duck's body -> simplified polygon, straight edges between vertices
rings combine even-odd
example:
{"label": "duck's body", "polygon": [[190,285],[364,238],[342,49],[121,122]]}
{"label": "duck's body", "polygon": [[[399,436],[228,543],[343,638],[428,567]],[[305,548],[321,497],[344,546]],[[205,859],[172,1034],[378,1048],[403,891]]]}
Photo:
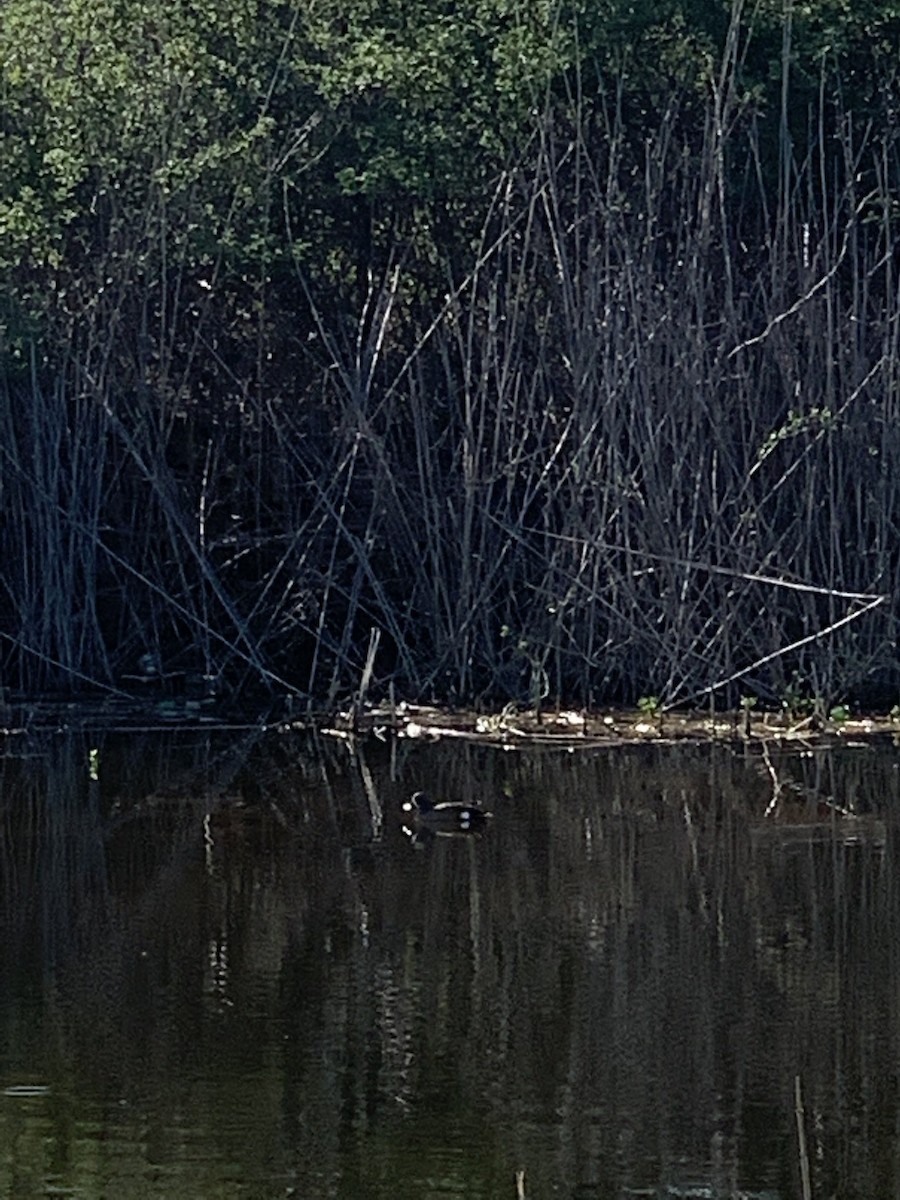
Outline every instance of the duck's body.
{"label": "duck's body", "polygon": [[417,791],[402,806],[405,817],[438,831],[459,832],[473,832],[484,828],[492,814],[478,805],[455,801],[449,802],[433,803],[425,792]]}

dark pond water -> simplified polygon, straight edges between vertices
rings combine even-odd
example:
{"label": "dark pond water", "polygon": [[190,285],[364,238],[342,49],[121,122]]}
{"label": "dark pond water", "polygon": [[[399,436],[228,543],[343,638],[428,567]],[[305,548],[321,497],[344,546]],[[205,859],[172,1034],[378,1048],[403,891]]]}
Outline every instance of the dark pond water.
{"label": "dark pond water", "polygon": [[[900,885],[898,881],[898,755],[893,746],[759,756],[719,746],[515,755],[473,746],[396,744],[352,754],[345,745],[238,732],[214,735],[55,737],[6,744],[0,770],[0,1196],[153,1197],[476,1198],[783,1198],[808,1196],[871,1199],[900,1195]],[[411,841],[399,827],[399,801],[419,786],[448,798],[486,800],[496,815],[484,837]],[[773,807],[773,775],[786,789]]]}

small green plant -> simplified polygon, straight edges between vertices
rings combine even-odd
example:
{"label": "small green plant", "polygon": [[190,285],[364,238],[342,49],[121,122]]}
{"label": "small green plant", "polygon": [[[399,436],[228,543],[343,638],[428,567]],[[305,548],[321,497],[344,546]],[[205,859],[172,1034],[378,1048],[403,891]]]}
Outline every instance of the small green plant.
{"label": "small green plant", "polygon": [[811,715],[816,707],[813,699],[804,688],[798,673],[796,671],[786,686],[781,698],[781,707],[791,719],[795,719]]}
{"label": "small green plant", "polygon": [[849,718],[851,714],[849,706],[841,704],[833,706],[829,712],[829,720],[835,724],[840,725],[844,724]]}
{"label": "small green plant", "polygon": [[659,715],[661,707],[661,703],[659,697],[652,695],[646,695],[638,698],[637,703],[637,708],[642,715],[649,718],[653,718]]}
{"label": "small green plant", "polygon": [[757,462],[761,463],[783,442],[797,437],[805,433],[820,434],[834,428],[835,422],[835,413],[827,408],[814,407],[803,414],[792,409],[788,411],[785,421],[781,427],[772,431],[757,452]]}
{"label": "small green plant", "polygon": [[542,702],[549,696],[550,686],[549,677],[545,668],[547,649],[541,650],[535,642],[531,642],[523,636],[517,636],[509,626],[505,624],[500,628],[500,638],[506,640],[515,639],[513,658],[526,664],[529,675],[528,694],[530,703],[539,722],[540,720]]}
{"label": "small green plant", "polygon": [[757,697],[749,695],[745,695],[740,698],[740,707],[743,713],[743,730],[744,736],[749,737],[751,729],[751,710],[757,705]]}

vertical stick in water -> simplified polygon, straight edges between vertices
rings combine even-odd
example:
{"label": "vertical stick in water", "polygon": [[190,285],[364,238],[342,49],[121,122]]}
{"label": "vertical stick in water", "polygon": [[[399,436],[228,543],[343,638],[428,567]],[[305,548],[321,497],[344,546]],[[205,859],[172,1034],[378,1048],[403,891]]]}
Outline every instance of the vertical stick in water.
{"label": "vertical stick in water", "polygon": [[806,1140],[804,1114],[800,1076],[795,1075],[795,1114],[797,1126],[799,1160],[800,1164],[802,1196],[804,1200],[811,1200],[812,1195],[811,1190],[809,1162]]}

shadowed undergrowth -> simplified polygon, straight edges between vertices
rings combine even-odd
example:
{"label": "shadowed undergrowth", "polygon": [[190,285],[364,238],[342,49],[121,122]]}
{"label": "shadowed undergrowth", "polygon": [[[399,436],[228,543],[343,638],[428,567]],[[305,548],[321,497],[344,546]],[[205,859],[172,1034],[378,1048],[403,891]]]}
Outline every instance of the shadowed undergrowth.
{"label": "shadowed undergrowth", "polygon": [[805,158],[792,150],[775,182],[765,174],[753,114],[735,101],[727,57],[698,124],[679,113],[676,94],[642,144],[629,137],[614,97],[588,108],[577,98],[536,119],[529,149],[484,198],[479,234],[442,241],[411,227],[382,236],[377,268],[336,290],[299,260],[261,273],[242,309],[225,271],[202,278],[178,257],[181,227],[166,228],[155,193],[147,192],[145,223],[108,237],[99,292],[88,282],[30,357],[0,382],[1,546],[0,681],[17,692],[134,689],[156,679],[241,699],[275,691],[331,707],[358,688],[368,661],[372,692],[429,700],[597,703],[652,694],[668,704],[804,693],[822,699],[896,697],[899,418],[895,204],[896,149],[890,138],[862,137],[823,100]]}

